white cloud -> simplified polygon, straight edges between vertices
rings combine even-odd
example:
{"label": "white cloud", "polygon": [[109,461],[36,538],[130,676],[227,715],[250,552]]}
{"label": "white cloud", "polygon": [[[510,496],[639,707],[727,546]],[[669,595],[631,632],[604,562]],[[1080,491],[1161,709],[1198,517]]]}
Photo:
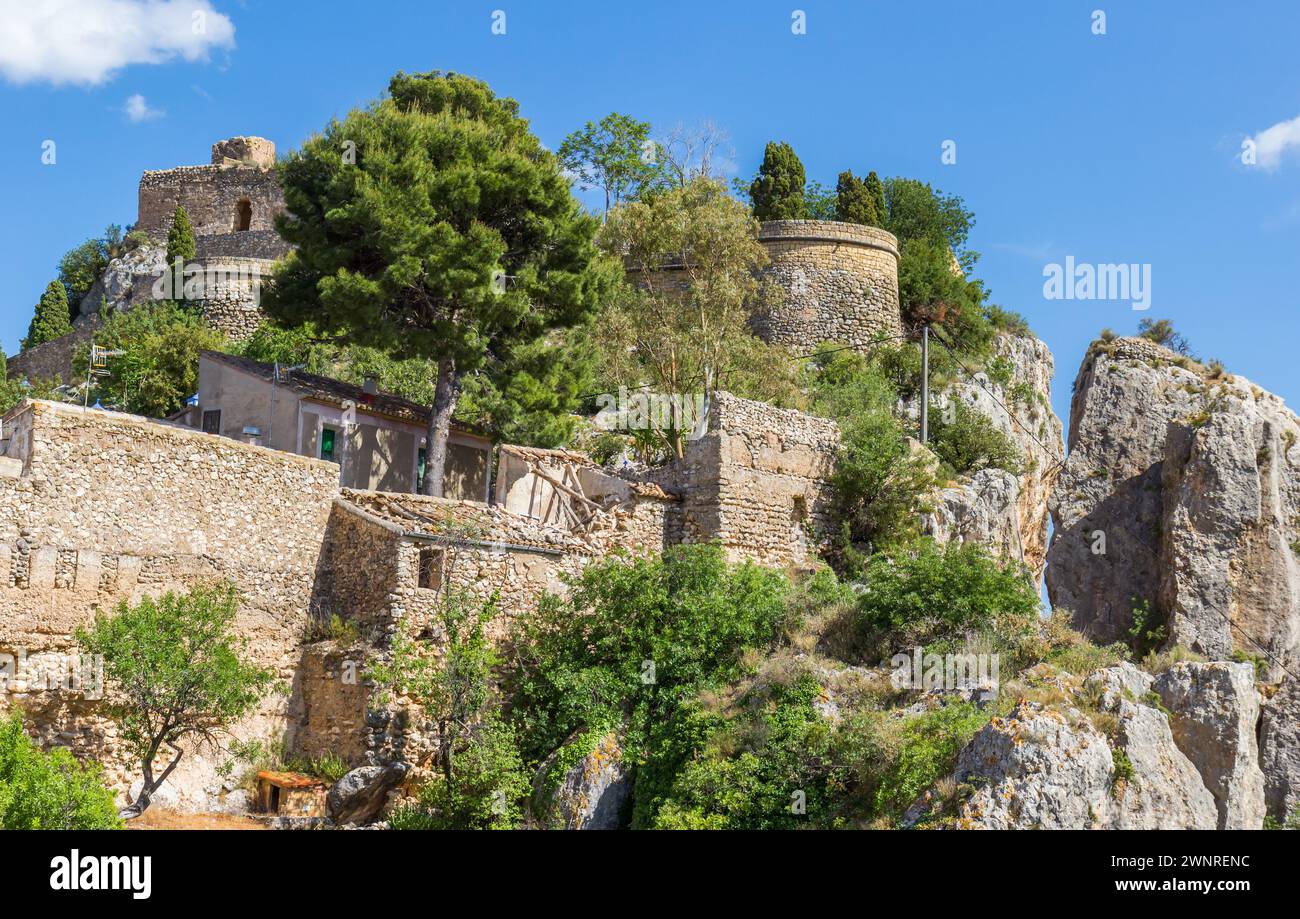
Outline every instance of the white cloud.
{"label": "white cloud", "polygon": [[124,105],[123,110],[129,120],[134,123],[138,123],[162,117],[166,113],[161,110],[150,107],[144,95],[137,93],[128,97]]}
{"label": "white cloud", "polygon": [[206,60],[211,49],[234,47],[234,25],[228,17],[216,11],[208,0],[0,0],[0,20],[5,34],[0,42],[0,76],[14,83],[48,82],[56,85],[68,83],[88,85],[99,84],[111,79],[117,70],[132,64],[158,64],[178,57],[188,61]]}
{"label": "white cloud", "polygon": [[1282,156],[1290,148],[1300,146],[1300,116],[1291,120],[1279,122],[1247,139],[1254,144],[1256,163],[1259,167],[1269,171],[1275,170],[1279,167]]}

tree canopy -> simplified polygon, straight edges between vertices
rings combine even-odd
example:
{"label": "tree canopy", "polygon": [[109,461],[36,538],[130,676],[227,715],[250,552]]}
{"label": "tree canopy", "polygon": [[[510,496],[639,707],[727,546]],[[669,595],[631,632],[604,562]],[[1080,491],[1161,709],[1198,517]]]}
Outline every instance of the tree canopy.
{"label": "tree canopy", "polygon": [[577,182],[584,190],[595,188],[604,191],[606,214],[611,207],[635,196],[642,186],[659,176],[657,144],[650,140],[650,123],[638,121],[628,115],[615,112],[604,117],[597,123],[588,121],[583,128],[568,135],[559,148],[558,155],[563,166],[573,174]]}
{"label": "tree canopy", "polygon": [[557,157],[543,148],[512,100],[496,97],[485,83],[462,75],[435,72],[393,77],[387,97],[331,123],[279,166],[288,212],[277,221],[278,232],[298,249],[283,261],[264,297],[264,309],[275,318],[292,326],[311,319],[327,334],[346,334],[358,345],[377,347],[397,359],[422,358],[436,363],[434,398],[428,430],[429,457],[422,491],[441,495],[449,424],[469,376],[495,364],[508,367],[513,356],[559,330],[579,325],[591,314],[616,275],[616,267],[599,258],[593,241],[598,221],[581,211]]}
{"label": "tree canopy", "polygon": [[760,221],[802,219],[805,215],[805,203],[804,198],[806,177],[803,165],[789,143],[772,141],[767,144],[760,169],[749,189],[754,217]]}
{"label": "tree canopy", "polygon": [[69,315],[69,307],[66,289],[58,280],[50,282],[38,303],[27,334],[22,343],[23,350],[54,340],[72,331]]}

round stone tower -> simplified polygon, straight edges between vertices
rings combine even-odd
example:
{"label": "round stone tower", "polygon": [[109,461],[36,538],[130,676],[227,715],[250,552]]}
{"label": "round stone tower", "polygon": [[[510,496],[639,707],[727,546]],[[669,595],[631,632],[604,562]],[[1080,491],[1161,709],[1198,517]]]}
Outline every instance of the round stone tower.
{"label": "round stone tower", "polygon": [[762,222],[759,237],[771,259],[765,273],[781,290],[769,312],[754,318],[755,331],[765,340],[799,349],[809,349],[824,341],[838,341],[865,350],[875,342],[902,334],[898,286],[898,243],[893,235],[883,230],[863,225],[831,221],[792,220]]}

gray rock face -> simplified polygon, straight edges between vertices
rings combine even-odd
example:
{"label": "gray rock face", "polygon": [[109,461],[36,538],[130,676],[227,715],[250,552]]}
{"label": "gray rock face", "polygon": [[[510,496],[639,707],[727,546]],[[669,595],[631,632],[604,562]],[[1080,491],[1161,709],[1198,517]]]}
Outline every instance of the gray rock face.
{"label": "gray rock face", "polygon": [[78,305],[82,316],[98,313],[104,305],[110,311],[129,308],[152,298],[152,287],[162,274],[166,265],[166,249],[161,247],[142,246],[111,262],[100,279],[96,282]]}
{"label": "gray rock face", "polygon": [[[1221,823],[1216,798],[1182,745],[1168,716],[1148,700],[1155,678],[1126,663],[1091,674],[1082,687],[1068,674],[1041,673],[1035,678],[1065,694],[1066,700],[1049,706],[1023,701],[1007,718],[994,718],[961,753],[948,785],[975,788],[958,807],[955,824],[959,828],[1008,829],[1213,829]],[[924,797],[909,811],[907,822],[918,823],[934,794]],[[1199,707],[1210,708],[1214,701],[1206,698]]]}
{"label": "gray rock face", "polygon": [[1216,802],[1220,829],[1260,829],[1265,811],[1265,780],[1259,764],[1256,728],[1260,715],[1259,695],[1256,688],[1254,665],[1247,663],[1177,663],[1155,681],[1154,688],[1172,714],[1173,733],[1178,744],[1197,769]]}
{"label": "gray rock face", "polygon": [[326,806],[328,816],[337,824],[369,823],[378,817],[386,802],[388,792],[397,787],[410,771],[411,766],[404,762],[397,762],[382,766],[363,766],[349,772],[331,787],[327,795]]}
{"label": "gray rock face", "polygon": [[987,469],[978,471],[965,483],[941,490],[933,503],[934,511],[923,518],[923,530],[941,543],[975,541],[1002,556],[1024,560],[1020,537],[1018,505],[1020,482],[1017,476],[1004,470]]}
{"label": "gray rock face", "polygon": [[623,766],[621,746],[616,732],[610,732],[600,739],[577,764],[565,771],[555,788],[548,790],[547,785],[560,750],[541,764],[534,782],[534,810],[549,827],[576,830],[611,830],[619,828],[621,810],[631,791],[630,780]]}
{"label": "gray rock face", "polygon": [[[1064,451],[1061,422],[1050,408],[1050,386],[1055,363],[1048,347],[1036,337],[1001,334],[995,341],[995,357],[1010,370],[1010,379],[1005,383],[994,381],[986,371],[956,383],[936,400],[940,411],[952,398],[967,404],[985,416],[1016,445],[1028,466],[1022,475],[1015,476],[1000,470],[985,470],[954,487],[945,488],[935,497],[935,512],[925,519],[926,531],[941,542],[973,539],[989,546],[998,553],[1025,562],[1040,581],[1047,549],[1048,502]],[[906,408],[913,416],[919,411],[914,403]]]}
{"label": "gray rock face", "polygon": [[956,824],[962,828],[1003,829],[1029,828],[1076,829],[1106,826],[1113,809],[1111,794],[1112,756],[1105,737],[1088,723],[1031,703],[1021,705],[1006,718],[994,718],[961,753],[953,778],[959,783],[968,782],[979,786],[963,804]]}
{"label": "gray rock face", "polygon": [[1046,582],[1054,606],[1072,611],[1075,625],[1095,640],[1107,642],[1127,637],[1134,603],[1143,599],[1167,619],[1168,640],[1214,659],[1228,658],[1235,649],[1272,658],[1270,678],[1280,679],[1282,666],[1300,649],[1300,574],[1292,548],[1300,512],[1299,420],[1280,400],[1239,377],[1224,377],[1143,339],[1120,339],[1092,346],[1078,375],[1071,413],[1070,454],[1051,500],[1055,528]]}
{"label": "gray rock face", "polygon": [[1269,815],[1283,823],[1300,810],[1300,680],[1289,674],[1283,681],[1278,691],[1264,708],[1260,740],[1260,762],[1266,778],[1265,789],[1266,804]]}

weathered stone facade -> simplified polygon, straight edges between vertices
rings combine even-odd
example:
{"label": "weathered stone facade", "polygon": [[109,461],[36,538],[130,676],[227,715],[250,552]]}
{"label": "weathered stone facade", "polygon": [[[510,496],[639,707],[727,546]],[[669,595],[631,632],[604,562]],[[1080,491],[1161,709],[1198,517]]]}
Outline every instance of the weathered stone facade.
{"label": "weathered stone facade", "polygon": [[[250,657],[291,685],[298,673],[301,637],[312,602],[317,563],[338,471],[332,464],[264,449],[130,416],[36,401],[17,408],[4,419],[4,474],[0,476],[0,651],[12,654],[72,653],[74,630],[121,602],[218,579],[233,580],[244,598],[236,629],[249,643]],[[75,753],[106,757],[110,779],[122,789],[132,780],[126,764],[116,757],[113,730],[79,694],[50,690],[0,693],[0,705],[19,704],[28,712],[30,725],[44,744],[69,746]],[[214,767],[224,758],[210,750],[190,750],[171,781],[180,792],[178,806],[213,808],[227,789]],[[274,694],[235,731],[241,737],[278,737],[284,730],[288,708],[286,698]]]}
{"label": "weathered stone facade", "polygon": [[[274,174],[274,144],[262,138],[236,138],[213,145],[212,165],[179,167],[167,170],[145,172],[140,182],[138,216],[135,229],[143,230],[156,240],[166,240],[177,206],[184,206],[197,238],[245,232],[274,231],[274,219],[285,210],[284,199]],[[257,149],[232,157],[236,147]]]}
{"label": "weathered stone facade", "polygon": [[764,221],[759,236],[771,260],[764,273],[781,291],[780,302],[755,319],[755,331],[765,340],[805,350],[823,341],[841,342],[867,350],[875,343],[902,335],[898,285],[898,246],[896,238],[884,230],[840,221]]}
{"label": "weathered stone facade", "polygon": [[829,481],[839,443],[838,427],[835,422],[718,392],[710,408],[708,426],[702,437],[687,442],[685,457],[656,472],[653,480],[682,499],[671,521],[669,541],[689,543],[718,540],[732,559],[749,558],[773,567],[805,567],[816,558],[820,539],[832,522],[833,502]]}

